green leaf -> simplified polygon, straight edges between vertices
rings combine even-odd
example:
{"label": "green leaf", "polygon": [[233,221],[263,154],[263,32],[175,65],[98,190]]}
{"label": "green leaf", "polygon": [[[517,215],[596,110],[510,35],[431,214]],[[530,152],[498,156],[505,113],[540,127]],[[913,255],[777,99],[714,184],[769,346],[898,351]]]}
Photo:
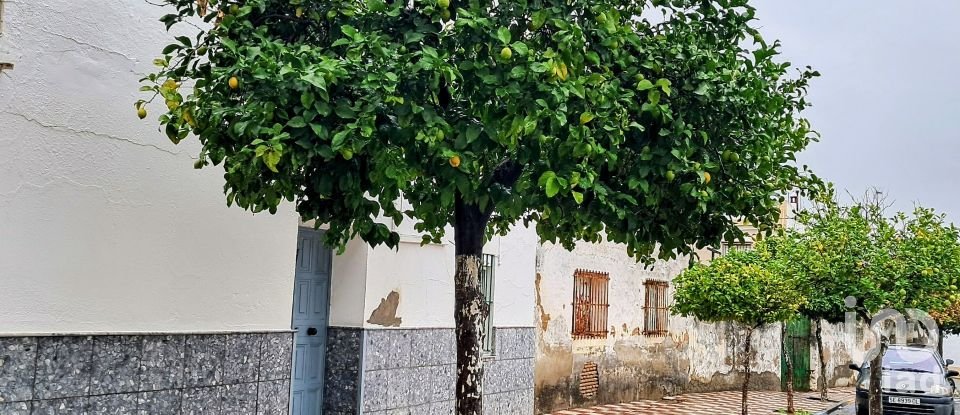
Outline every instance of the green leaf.
{"label": "green leaf", "polygon": [[335,134],[331,143],[331,146],[334,151],[339,151],[347,137],[351,132],[347,130],[342,130]]}
{"label": "green leaf", "polygon": [[578,205],[583,203],[583,199],[584,197],[582,193],[576,191],[572,191],[571,193],[575,201]]}
{"label": "green leaf", "polygon": [[328,133],[325,127],[322,125],[314,123],[311,123],[310,126],[315,135],[319,138],[324,139],[328,136]]}
{"label": "green leaf", "polygon": [[592,113],[588,112],[584,112],[583,114],[582,112],[579,118],[580,125],[584,125],[595,119],[595,117]]}
{"label": "green leaf", "polygon": [[501,42],[501,44],[505,46],[509,44],[511,40],[511,34],[508,28],[502,27],[497,30],[496,34],[496,38]]}
{"label": "green leaf", "polygon": [[525,43],[521,42],[514,42],[511,46],[514,51],[520,56],[525,56],[527,55],[529,51],[528,47]]}
{"label": "green leaf", "polygon": [[642,79],[644,80],[639,81],[636,87],[637,90],[642,91],[648,90],[653,88],[654,84],[650,81],[646,79]]}
{"label": "green leaf", "polygon": [[538,180],[538,186],[544,187],[549,180],[556,177],[556,173],[552,171],[547,171],[543,173],[542,173]]}
{"label": "green leaf", "polygon": [[357,29],[352,26],[348,25],[342,25],[341,28],[342,33],[351,38],[355,38],[357,37],[359,33],[358,33]]}
{"label": "green leaf", "polygon": [[277,166],[281,159],[282,153],[272,148],[268,148],[263,154],[262,159],[264,163],[268,169],[275,173],[279,173]]}
{"label": "green leaf", "polygon": [[300,79],[311,84],[312,85],[322,90],[326,90],[326,82],[323,77],[315,73],[307,73],[302,75]]}
{"label": "green leaf", "polygon": [[354,110],[344,103],[339,103],[336,108],[335,111],[338,117],[346,119],[351,119],[355,117],[356,113]]}
{"label": "green leaf", "polygon": [[466,136],[467,142],[472,142],[476,140],[479,136],[482,130],[478,126],[474,125],[469,125],[466,130]]}
{"label": "green leaf", "polygon": [[702,96],[707,94],[709,90],[709,85],[706,83],[700,83],[696,89],[694,91],[695,94],[700,95]]}
{"label": "green leaf", "polygon": [[299,116],[293,118],[288,121],[287,125],[294,128],[301,128],[306,126],[306,122],[304,121],[303,117]]}
{"label": "green leaf", "polygon": [[315,101],[315,98],[313,93],[309,91],[306,91],[301,94],[301,103],[304,107],[305,108],[312,108]]}
{"label": "green leaf", "polygon": [[547,196],[551,198],[555,196],[560,190],[560,184],[556,176],[553,176],[548,179],[545,184],[545,192]]}
{"label": "green leaf", "polygon": [[179,50],[183,48],[181,45],[177,44],[169,44],[163,49],[161,53],[165,55],[167,55],[175,51]]}

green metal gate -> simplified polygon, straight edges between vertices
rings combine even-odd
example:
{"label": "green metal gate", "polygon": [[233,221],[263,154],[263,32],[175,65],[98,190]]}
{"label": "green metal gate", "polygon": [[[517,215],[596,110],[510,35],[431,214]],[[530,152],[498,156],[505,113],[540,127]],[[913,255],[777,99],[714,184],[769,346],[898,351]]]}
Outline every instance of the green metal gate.
{"label": "green metal gate", "polygon": [[795,391],[810,391],[811,363],[811,323],[809,319],[799,318],[787,323],[783,341],[781,365],[781,386],[784,391],[787,387],[787,373],[786,356],[790,356],[793,363],[793,383]]}

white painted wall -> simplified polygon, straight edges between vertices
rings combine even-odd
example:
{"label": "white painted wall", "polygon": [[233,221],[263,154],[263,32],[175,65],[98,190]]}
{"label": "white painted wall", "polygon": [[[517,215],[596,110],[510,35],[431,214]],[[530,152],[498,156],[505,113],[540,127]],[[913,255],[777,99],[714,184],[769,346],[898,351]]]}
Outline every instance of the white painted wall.
{"label": "white painted wall", "polygon": [[141,1],[102,2],[67,0],[5,1],[4,32],[0,38],[0,61],[12,61],[16,69],[0,74],[0,334],[48,332],[187,331],[289,329],[297,219],[288,208],[275,215],[251,215],[237,208],[227,209],[222,192],[222,173],[215,168],[193,171],[192,160],[199,150],[195,140],[174,147],[156,128],[160,107],[152,107],[148,120],[137,120],[132,103],[140,97],[138,79],[151,69],[151,62],[170,37],[157,20],[166,10]]}
{"label": "white painted wall", "polygon": [[[944,339],[943,353],[945,359],[952,359],[956,362],[960,363],[960,336],[949,336]],[[960,367],[960,364],[955,365]]]}
{"label": "white painted wall", "polygon": [[[401,294],[397,314],[402,319],[401,328],[454,328],[454,286],[453,281],[455,252],[453,243],[445,240],[443,244],[419,245],[420,238],[410,229],[399,229],[404,237],[398,249],[394,250],[385,247],[367,248],[366,281],[363,313],[346,315],[335,321],[346,322],[348,326],[381,327],[367,322],[371,314],[393,290]],[[538,239],[534,230],[525,228],[521,224],[505,237],[494,237],[485,247],[485,252],[497,256],[497,263],[493,313],[494,325],[500,327],[533,327],[535,258]],[[334,281],[345,277],[335,272]],[[331,324],[335,325],[333,315],[340,311],[332,311]],[[342,259],[338,257],[334,261],[335,266]],[[359,245],[354,249],[364,249]]]}

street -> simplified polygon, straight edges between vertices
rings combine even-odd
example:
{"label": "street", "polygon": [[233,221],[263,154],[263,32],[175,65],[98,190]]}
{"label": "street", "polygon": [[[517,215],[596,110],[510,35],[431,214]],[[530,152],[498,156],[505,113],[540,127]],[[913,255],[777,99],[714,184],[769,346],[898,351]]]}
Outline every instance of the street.
{"label": "street", "polygon": [[[832,413],[838,415],[853,415],[856,413],[855,409],[855,405],[850,404]],[[960,413],[960,398],[955,398],[955,404],[956,412]]]}

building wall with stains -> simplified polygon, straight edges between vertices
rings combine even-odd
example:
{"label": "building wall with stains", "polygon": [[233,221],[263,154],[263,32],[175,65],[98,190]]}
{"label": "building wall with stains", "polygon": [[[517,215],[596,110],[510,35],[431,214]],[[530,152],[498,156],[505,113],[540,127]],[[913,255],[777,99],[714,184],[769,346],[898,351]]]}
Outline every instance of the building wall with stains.
{"label": "building wall with stains", "polygon": [[[728,390],[738,388],[742,381],[742,340],[745,333],[731,324],[712,324],[678,316],[668,317],[668,335],[659,337],[644,335],[645,280],[670,281],[687,267],[690,258],[657,262],[653,268],[646,268],[627,256],[622,245],[580,243],[573,252],[549,243],[540,247],[537,258],[536,301],[537,318],[536,337],[535,396],[537,413],[546,413],[560,409],[598,404],[622,402],[699,391]],[[605,339],[574,339],[572,335],[574,273],[579,268],[609,273],[608,325],[609,331]],[[753,334],[751,388],[763,390],[779,390],[781,366],[781,327],[775,324]],[[839,350],[829,355],[830,384],[846,385],[850,374],[841,370],[857,352],[847,352],[831,325],[823,334],[830,350]],[[667,298],[672,298],[672,284]]]}

